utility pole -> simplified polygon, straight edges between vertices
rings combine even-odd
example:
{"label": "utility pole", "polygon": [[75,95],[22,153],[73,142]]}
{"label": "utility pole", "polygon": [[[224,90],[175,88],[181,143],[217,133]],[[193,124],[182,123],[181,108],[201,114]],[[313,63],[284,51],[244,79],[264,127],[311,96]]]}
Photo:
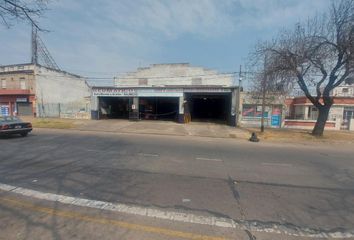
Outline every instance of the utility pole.
{"label": "utility pole", "polygon": [[[241,91],[242,75],[241,71],[242,71],[241,67],[242,67],[240,64],[239,76],[237,90],[237,92],[235,91],[231,94],[233,95],[232,98],[236,100],[232,100],[232,102],[235,101],[235,106],[233,105],[231,110],[232,112],[235,111],[234,113],[235,119],[234,118],[235,124],[235,126],[239,126],[239,116],[241,101],[241,97],[240,95]],[[233,84],[236,89],[236,77],[235,75],[235,79],[233,83]],[[237,97],[236,95],[237,94]]]}
{"label": "utility pole", "polygon": [[242,86],[242,65],[240,65],[239,72],[239,88],[240,92],[242,90],[240,89]]}
{"label": "utility pole", "polygon": [[240,65],[239,70],[239,74],[238,91],[238,99],[237,110],[236,115],[237,123],[236,125],[238,126],[240,122],[239,119],[240,115],[241,103],[241,95],[242,79],[242,65]]}
{"label": "utility pole", "polygon": [[264,132],[264,120],[265,106],[266,90],[266,83],[267,79],[266,81],[267,76],[265,73],[262,81],[262,103],[261,120],[261,132]]}
{"label": "utility pole", "polygon": [[264,120],[265,106],[266,90],[267,79],[266,66],[266,62],[267,60],[265,56],[264,67],[264,72],[262,80],[262,102],[261,119],[261,132],[264,132]]}

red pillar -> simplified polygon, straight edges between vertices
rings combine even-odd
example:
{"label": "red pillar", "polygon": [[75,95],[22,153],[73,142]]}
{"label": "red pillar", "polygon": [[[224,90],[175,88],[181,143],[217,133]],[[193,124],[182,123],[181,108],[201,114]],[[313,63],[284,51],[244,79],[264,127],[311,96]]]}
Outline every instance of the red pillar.
{"label": "red pillar", "polygon": [[13,115],[12,110],[12,104],[10,100],[8,104],[9,106],[9,115],[12,116]]}

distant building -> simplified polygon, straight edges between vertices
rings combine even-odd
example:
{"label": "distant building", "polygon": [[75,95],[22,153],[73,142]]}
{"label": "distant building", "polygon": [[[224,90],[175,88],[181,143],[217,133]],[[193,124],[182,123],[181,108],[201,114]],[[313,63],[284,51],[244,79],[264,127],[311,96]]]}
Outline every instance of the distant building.
{"label": "distant building", "polygon": [[332,96],[337,97],[350,97],[354,98],[354,81],[354,77],[352,78],[350,78],[343,84],[335,88],[332,92]]}
{"label": "distant building", "polygon": [[[351,79],[353,78],[348,78],[348,80],[343,84],[337,87],[333,90],[331,94],[334,102],[330,110],[328,120],[326,124],[326,129],[340,130],[349,130],[354,131],[354,83]],[[286,101],[289,111],[288,109],[287,119],[285,120],[284,127],[291,128],[313,128],[317,119],[318,115],[318,111],[316,107],[304,96],[289,98]]]}
{"label": "distant building", "polygon": [[0,66],[0,114],[5,115],[16,115],[23,116],[28,115],[42,117],[56,117],[79,118],[90,118],[90,88],[87,84],[84,78],[64,71],[48,68],[40,65],[30,64],[17,64],[13,65]]}
{"label": "distant building", "polygon": [[115,87],[93,87],[92,92],[92,116],[97,119],[112,118],[139,119],[167,119],[185,123],[191,121],[214,121],[223,122],[233,126],[236,124],[237,100],[238,89],[234,84],[234,79],[232,74],[223,74],[213,70],[191,66],[187,63],[178,63],[176,64],[154,64],[145,68],[138,68],[137,71],[129,73],[123,76],[115,77]]}
{"label": "distant building", "polygon": [[[262,111],[262,96],[253,92],[241,92],[240,114],[241,112],[240,121],[240,125],[246,127],[258,127],[261,125]],[[275,94],[267,94],[265,100],[264,122],[264,126],[267,127],[280,128],[284,119],[286,107],[285,102],[285,98],[283,95]]]}

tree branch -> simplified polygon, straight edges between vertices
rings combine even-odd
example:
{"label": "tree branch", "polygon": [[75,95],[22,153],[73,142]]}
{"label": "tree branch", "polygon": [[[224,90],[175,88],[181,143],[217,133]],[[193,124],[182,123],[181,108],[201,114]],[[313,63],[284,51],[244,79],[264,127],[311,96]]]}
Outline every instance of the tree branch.
{"label": "tree branch", "polygon": [[38,30],[43,31],[47,31],[43,29],[37,24],[37,23],[34,17],[39,16],[40,16],[42,12],[46,9],[46,5],[45,1],[43,1],[37,0],[33,2],[34,6],[32,7],[31,8],[31,3],[26,4],[22,1],[16,0],[0,0],[2,2],[4,2],[0,4],[0,8],[4,9],[5,13],[1,14],[1,18],[8,24],[5,24],[9,26],[9,24],[7,20],[6,21],[7,16],[13,17],[14,19],[16,18],[29,21],[31,24],[35,26]]}
{"label": "tree branch", "polygon": [[319,107],[319,105],[321,105],[319,101],[314,98],[310,93],[306,84],[303,77],[300,73],[297,73],[298,83],[298,84],[303,92],[304,92],[306,97],[315,105],[313,106]]}

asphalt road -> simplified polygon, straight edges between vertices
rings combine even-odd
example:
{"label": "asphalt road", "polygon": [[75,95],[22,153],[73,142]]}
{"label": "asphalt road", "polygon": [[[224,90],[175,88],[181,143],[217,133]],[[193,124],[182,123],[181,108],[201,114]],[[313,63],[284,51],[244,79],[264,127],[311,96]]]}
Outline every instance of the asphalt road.
{"label": "asphalt road", "polygon": [[[11,239],[13,232],[11,227],[23,224],[24,219],[32,217],[31,222],[43,221],[46,225],[42,231],[28,233],[28,222],[26,232],[15,239],[36,239],[50,228],[52,239],[67,239],[72,237],[86,239],[94,238],[92,234],[102,234],[101,239],[160,239],[189,238],[181,235],[164,235],[162,228],[235,239],[292,239],[291,233],[300,233],[306,237],[307,233],[323,234],[334,233],[350,236],[354,229],[354,146],[339,144],[326,145],[253,143],[231,139],[145,135],[119,134],[62,130],[43,130],[36,130],[26,138],[17,137],[0,138],[0,183],[48,193],[115,203],[121,203],[203,216],[232,219],[242,227],[232,229],[186,223],[121,214],[109,215],[111,217],[145,225],[152,225],[160,230],[152,233],[131,229],[127,233],[121,225],[115,232],[114,227],[105,225],[106,230],[92,230],[97,224],[93,221],[84,221],[87,217],[73,218],[69,220],[81,224],[76,232],[67,225],[60,224],[63,214],[57,216],[59,220],[53,222],[53,217],[46,219],[42,215],[46,213],[21,202],[42,204],[49,208],[53,206],[47,201],[41,201],[0,190],[0,227],[7,229],[6,239]],[[65,205],[57,204],[61,208],[69,208],[82,214],[89,213],[99,219],[107,217],[101,211]],[[270,234],[268,229],[279,230],[280,234]],[[18,210],[19,205],[26,208],[22,211]],[[43,226],[34,224],[34,229]]]}

